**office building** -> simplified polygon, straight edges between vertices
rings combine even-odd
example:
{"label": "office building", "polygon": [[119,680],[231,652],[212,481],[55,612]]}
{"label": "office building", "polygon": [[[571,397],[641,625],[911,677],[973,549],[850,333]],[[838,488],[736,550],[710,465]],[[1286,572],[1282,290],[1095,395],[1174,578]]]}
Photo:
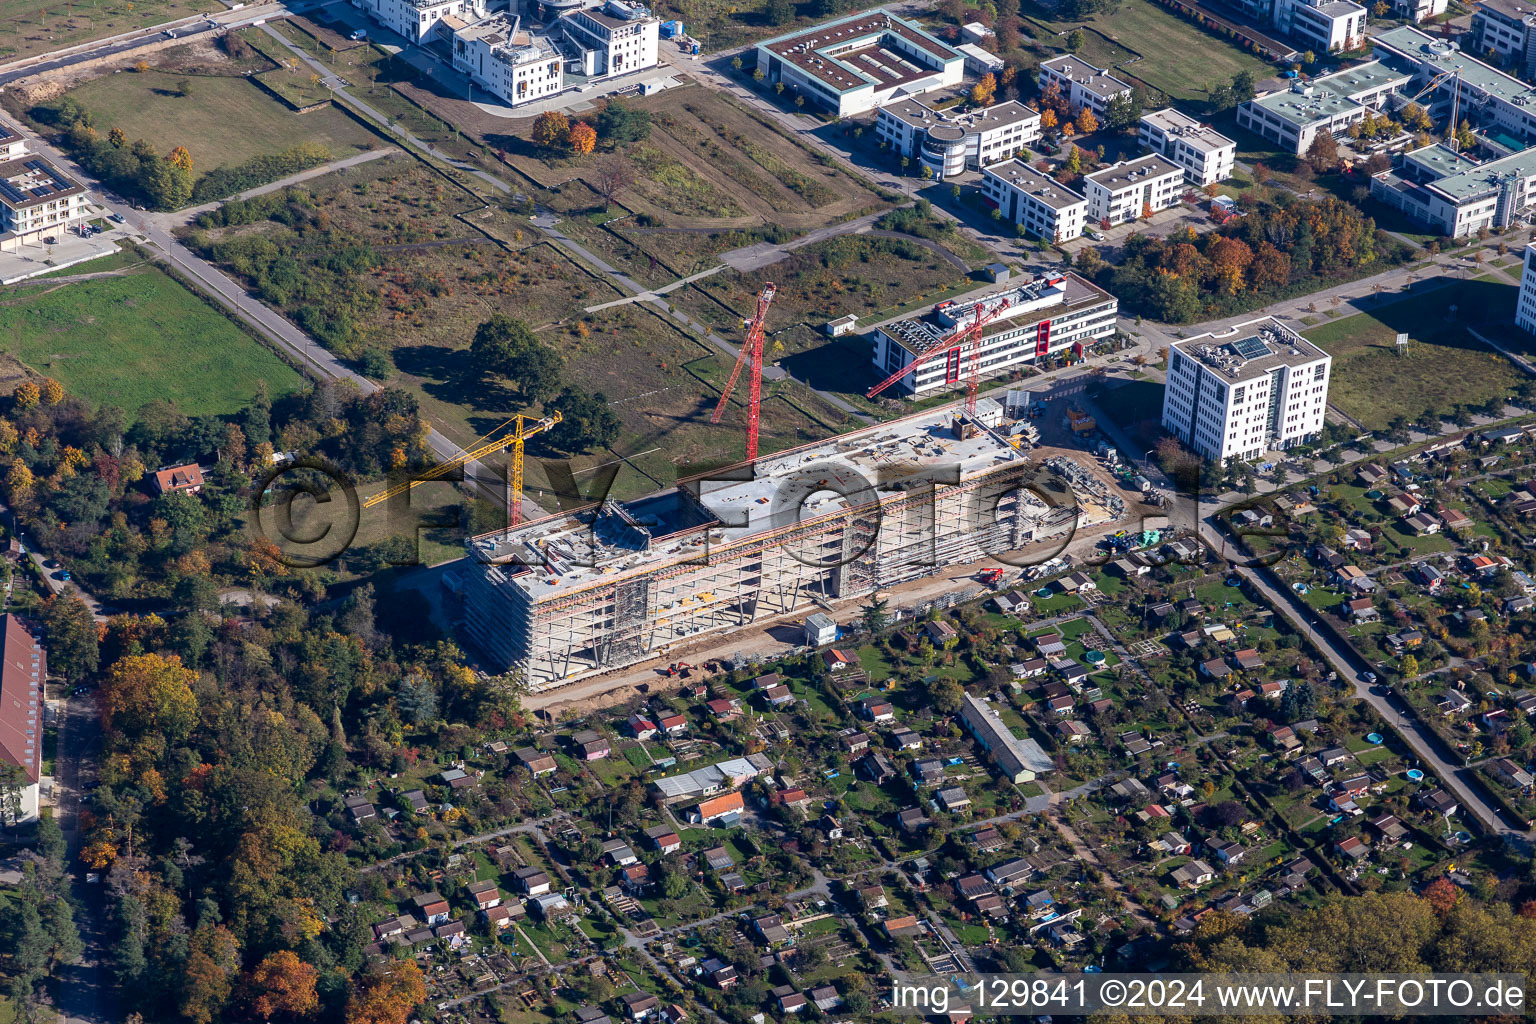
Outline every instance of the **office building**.
{"label": "office building", "polygon": [[611,78],[654,67],[658,63],[660,20],[652,16],[649,9],[632,0],[607,0],[601,8],[578,9],[562,16],[558,23],[571,50],[578,55],[579,66],[573,72],[589,78]]}
{"label": "office building", "polygon": [[1467,237],[1484,228],[1505,228],[1529,216],[1536,201],[1536,149],[1482,162],[1455,152],[1443,144],[1435,144],[1403,155],[1396,167],[1372,176],[1371,196],[1397,209],[1435,233],[1455,238]]}
{"label": "office building", "polygon": [[879,9],[769,39],[756,45],[756,68],[763,71],[769,83],[781,83],[841,117],[863,113],[895,100],[962,83],[966,57],[916,24]]}
{"label": "office building", "polygon": [[1083,176],[1083,185],[1088,203],[1087,216],[1089,221],[1106,227],[1129,222],[1176,205],[1185,188],[1185,170],[1158,154],[1149,154],[1129,161],[1123,161]]}
{"label": "office building", "polygon": [[1088,205],[1086,197],[1070,189],[1019,160],[1015,159],[983,169],[982,194],[1000,210],[1004,219],[1023,227],[1027,235],[1055,242],[1063,242],[1080,236],[1084,228]]}
{"label": "office building", "polygon": [[[1001,314],[984,326],[980,350],[981,378],[990,379],[1047,356],[1082,348],[1114,334],[1118,307],[1116,298],[1073,272],[1036,279],[964,303],[946,299],[926,314],[888,323],[875,330],[872,359],[877,375],[882,379],[914,363],[972,320],[979,300],[985,316],[992,311]],[[926,396],[963,385],[969,374],[970,347],[943,358],[932,358],[891,386],[887,393],[908,396]]]}
{"label": "office building", "polygon": [[518,18],[503,15],[496,15],[454,32],[451,47],[453,67],[512,106],[558,94],[564,89],[563,59],[550,43],[520,29]]}
{"label": "office building", "polygon": [[1471,22],[1471,52],[1504,68],[1510,68],[1527,77],[1536,77],[1536,48],[1532,45],[1536,36],[1536,0],[1483,0],[1475,6]]}
{"label": "office building", "polygon": [[1514,141],[1511,150],[1524,148],[1522,144],[1536,141],[1536,88],[1467,54],[1454,41],[1433,37],[1412,26],[1400,26],[1373,37],[1377,59],[1393,63],[1413,74],[1413,84],[1403,90],[1411,95],[1427,87],[1441,75],[1446,75],[1427,97],[1418,101],[1438,120],[1449,116],[1453,93],[1459,94],[1456,103],[1458,120],[1467,120],[1492,135],[1507,134]]}
{"label": "office building", "polygon": [[1359,66],[1306,81],[1294,81],[1289,88],[1260,95],[1240,105],[1237,111],[1238,125],[1273,142],[1281,148],[1296,155],[1304,155],[1318,134],[1325,132],[1341,138],[1350,126],[1363,121],[1367,111],[1381,111],[1391,93],[1406,86],[1413,76],[1409,71],[1397,69],[1381,61],[1373,61]]}
{"label": "office building", "polygon": [[1092,110],[1098,116],[1104,115],[1110,102],[1118,98],[1131,96],[1133,91],[1129,85],[1074,54],[1063,54],[1042,63],[1039,68],[1039,85],[1043,91],[1052,82],[1059,88],[1062,96],[1074,110],[1085,107]]}
{"label": "office building", "polygon": [[1516,325],[1529,332],[1536,333],[1536,243],[1526,245],[1519,294],[1516,311]]}
{"label": "office building", "polygon": [[1040,138],[1040,114],[1018,102],[1010,101],[967,113],[939,112],[914,99],[904,99],[880,107],[876,119],[877,138],[899,155],[915,159],[938,180],[1014,157]]}
{"label": "office building", "polygon": [[465,577],[465,635],[496,669],[519,669],[531,690],[540,691],[592,674],[647,660],[675,645],[866,594],[1081,527],[1110,518],[1112,510],[1050,506],[1022,485],[1034,466],[1003,432],[948,407],[759,458],[751,475],[724,470],[633,502],[606,501],[472,539]]}
{"label": "office building", "polygon": [[1169,107],[1142,115],[1139,125],[1139,139],[1142,145],[1163,156],[1184,169],[1186,181],[1192,185],[1203,186],[1231,178],[1235,164],[1235,142],[1217,132],[1208,125],[1173,108]]}
{"label": "office building", "polygon": [[[376,22],[412,43],[422,43],[437,35],[446,35],[453,30],[484,18],[487,11],[472,0],[351,0],[353,5],[366,13]],[[450,19],[445,25],[443,19]]]}
{"label": "office building", "polygon": [[1162,418],[1163,427],[1197,455],[1219,462],[1257,460],[1267,451],[1286,449],[1313,439],[1324,426],[1331,357],[1274,318],[1263,318],[1223,331],[1174,342],[1170,349]]}
{"label": "office building", "polygon": [[1350,0],[1275,0],[1274,26],[1318,55],[1352,50],[1365,42],[1366,8]]}
{"label": "office building", "polygon": [[89,219],[91,206],[88,194],[83,186],[63,174],[44,158],[26,156],[23,150],[22,156],[0,164],[0,251],[17,251],[24,246],[49,245],[71,228]]}

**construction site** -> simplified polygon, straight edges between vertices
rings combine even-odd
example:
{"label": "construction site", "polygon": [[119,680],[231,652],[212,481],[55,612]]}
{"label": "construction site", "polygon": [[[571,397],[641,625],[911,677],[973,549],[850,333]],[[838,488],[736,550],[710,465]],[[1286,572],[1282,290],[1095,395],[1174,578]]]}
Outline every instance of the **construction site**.
{"label": "construction site", "polygon": [[[1052,543],[1058,550],[1077,534],[1127,518],[1127,501],[1094,460],[1075,450],[1039,447],[1043,407],[1028,391],[1009,391],[1002,401],[978,397],[980,342],[987,318],[980,303],[947,334],[936,334],[922,360],[970,361],[965,401],[759,458],[757,441],[765,324],[775,292],[770,283],[761,294],[734,367],[712,416],[717,422],[742,376],[748,388],[747,461],[628,502],[610,500],[520,524],[514,511],[508,528],[472,539],[462,577],[463,631],[493,671],[519,671],[534,693],[665,655],[671,648],[846,601],[987,558],[1003,560]],[[514,449],[513,509],[520,508],[521,439],[547,426],[518,422],[514,433],[499,443]],[[1066,436],[1079,439],[1092,422],[1064,419]]]}

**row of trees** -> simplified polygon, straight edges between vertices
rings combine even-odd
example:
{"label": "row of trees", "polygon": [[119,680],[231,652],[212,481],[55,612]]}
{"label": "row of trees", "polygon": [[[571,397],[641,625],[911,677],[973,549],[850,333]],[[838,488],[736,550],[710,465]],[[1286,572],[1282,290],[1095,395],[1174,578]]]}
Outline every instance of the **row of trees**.
{"label": "row of trees", "polygon": [[651,115],[617,98],[608,102],[596,119],[596,127],[581,120],[573,122],[560,111],[547,111],[534,118],[530,137],[534,144],[544,150],[564,149],[579,156],[592,153],[601,137],[612,148],[620,148],[648,138],[651,128]]}

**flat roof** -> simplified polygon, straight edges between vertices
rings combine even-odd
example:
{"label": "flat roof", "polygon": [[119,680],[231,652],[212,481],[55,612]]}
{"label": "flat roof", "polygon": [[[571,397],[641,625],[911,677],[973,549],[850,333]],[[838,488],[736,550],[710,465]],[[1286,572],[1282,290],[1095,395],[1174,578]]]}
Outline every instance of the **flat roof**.
{"label": "flat roof", "polygon": [[1461,82],[1481,92],[1518,105],[1524,105],[1536,97],[1536,89],[1514,77],[1496,69],[1464,51],[1453,41],[1433,37],[1411,26],[1401,26],[1382,33],[1374,38],[1374,44],[1400,54],[1427,70],[1436,74],[1459,67]]}
{"label": "flat roof", "polygon": [[886,323],[879,328],[889,339],[916,356],[930,351],[964,322],[969,322],[975,305],[980,302],[985,310],[993,310],[999,301],[1006,299],[1009,305],[984,331],[983,341],[1000,333],[1008,332],[1101,303],[1115,301],[1114,296],[1073,272],[1013,284],[981,296],[934,307],[924,314]]}
{"label": "flat roof", "polygon": [[[514,588],[536,603],[676,565],[696,564],[703,558],[730,557],[726,548],[792,526],[806,526],[857,507],[907,495],[913,478],[923,478],[940,465],[966,479],[1028,460],[1003,437],[985,428],[964,439],[955,438],[952,426],[957,407],[944,407],[760,458],[750,479],[731,480],[723,470],[685,487],[670,488],[634,502],[607,501],[574,513],[564,513],[473,539],[469,557],[484,561],[520,559],[520,563],[488,566],[485,578],[495,589]],[[799,502],[805,488],[792,483],[813,467],[827,485]],[[873,493],[865,489],[869,480],[879,481]],[[834,487],[847,489],[849,498],[833,491]]]}
{"label": "flat roof", "polygon": [[0,142],[9,142],[21,137],[20,133],[14,126],[0,118]]}
{"label": "flat roof", "polygon": [[1207,152],[1234,146],[1234,141],[1214,130],[1211,126],[1171,107],[1144,114],[1140,120],[1200,151]]}
{"label": "flat roof", "polygon": [[879,110],[913,127],[931,130],[940,127],[960,128],[962,134],[1000,129],[1016,123],[1038,121],[1041,115],[1033,109],[1017,101],[1006,101],[978,111],[959,113],[937,110],[915,99],[908,98],[882,105]]}
{"label": "flat roof", "polygon": [[1446,177],[1478,166],[1480,162],[1453,151],[1443,143],[1437,143],[1404,154],[1403,159],[1404,164],[1409,164],[1436,179]]}
{"label": "flat roof", "polygon": [[1219,333],[1214,332],[1175,342],[1171,349],[1234,381],[1249,380],[1264,376],[1278,367],[1303,365],[1328,357],[1326,352],[1273,317],[1266,317],[1235,326]]}
{"label": "flat roof", "polygon": [[1453,202],[1459,204],[1480,196],[1492,194],[1497,191],[1501,177],[1514,174],[1529,178],[1536,177],[1536,148],[1471,167],[1438,179],[1421,187],[1441,193]]}
{"label": "flat roof", "polygon": [[1111,97],[1130,90],[1131,86],[1076,55],[1069,52],[1044,62],[1040,66],[1068,79],[1081,86],[1092,94],[1101,98]]}
{"label": "flat roof", "polygon": [[951,61],[964,61],[964,55],[913,23],[895,16],[882,8],[872,12],[836,20],[764,41],[757,44],[839,93],[870,86],[890,87],[933,74],[938,68],[921,66],[882,44],[885,35],[894,35],[923,51],[941,67]]}
{"label": "flat roof", "polygon": [[1080,203],[1086,203],[1086,197],[1061,184],[1018,159],[1012,159],[985,169],[986,174],[995,176],[1030,195],[1038,201],[1056,210],[1064,209]]}
{"label": "flat roof", "polygon": [[1536,4],[1528,0],[1483,0],[1475,6],[1477,11],[1484,11],[1502,16],[1510,20],[1524,20],[1536,15]]}
{"label": "flat roof", "polygon": [[24,156],[0,164],[0,202],[11,209],[21,209],[86,192],[85,188],[64,175],[45,159],[34,156]]}
{"label": "flat roof", "polygon": [[1149,177],[1161,177],[1172,174],[1182,175],[1184,170],[1158,154],[1150,154],[1128,161],[1123,161],[1084,176],[1089,180],[1113,193],[1138,185]]}

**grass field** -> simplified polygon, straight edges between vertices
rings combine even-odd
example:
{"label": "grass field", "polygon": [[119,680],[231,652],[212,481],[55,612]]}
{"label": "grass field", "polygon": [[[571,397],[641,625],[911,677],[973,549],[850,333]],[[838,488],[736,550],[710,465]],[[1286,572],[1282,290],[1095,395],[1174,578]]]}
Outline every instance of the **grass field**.
{"label": "grass field", "polygon": [[[1367,313],[1356,314],[1306,330],[1306,336],[1334,356],[1329,401],[1371,429],[1379,429],[1399,414],[1413,418],[1427,410],[1446,414],[1458,405],[1477,405],[1507,393],[1524,378],[1518,368],[1470,335],[1468,326],[1512,320],[1517,286],[1494,279],[1478,279],[1432,289]],[[1398,332],[1408,332],[1411,341],[1405,356],[1397,354],[1395,340]],[[1456,319],[1448,319],[1452,304],[1457,305]]]}
{"label": "grass field", "polygon": [[[1059,21],[1034,2],[1025,2],[1023,10],[1049,29],[1064,31],[1083,25],[1103,34],[1109,42],[1139,55],[1142,59],[1118,68],[1175,99],[1186,102],[1206,100],[1209,86],[1229,82],[1239,71],[1250,70],[1260,79],[1276,71],[1273,65],[1186,21],[1147,0],[1125,0],[1112,15],[1095,15],[1082,22]],[[1116,57],[1115,47],[1097,39],[1084,56],[1093,60],[1095,47],[1102,58]]]}
{"label": "grass field", "polygon": [[[62,283],[31,284],[0,295],[0,351],[17,358],[33,370],[60,380],[68,391],[94,402],[112,404],[133,412],[153,400],[166,399],[187,415],[233,413],[246,404],[262,380],[274,395],[297,390],[303,382],[299,374],[169,276],[147,263],[113,277]],[[95,264],[84,264],[76,272],[91,272]]]}
{"label": "grass field", "polygon": [[191,77],[191,95],[177,96],[177,84],[183,76],[150,71],[106,76],[84,84],[68,93],[94,113],[97,130],[104,134],[110,126],[120,128],[130,139],[145,138],[164,154],[179,144],[188,147],[194,162],[194,177],[220,166],[235,166],[258,156],[278,153],[304,142],[321,144],[338,160],[376,144],[376,138],[341,111],[328,107],[302,115],[291,111],[243,77]]}
{"label": "grass field", "polygon": [[21,0],[4,0],[2,21],[7,30],[0,34],[0,61],[9,61],[131,31],[140,28],[188,17],[212,9],[207,5],[186,0]]}

